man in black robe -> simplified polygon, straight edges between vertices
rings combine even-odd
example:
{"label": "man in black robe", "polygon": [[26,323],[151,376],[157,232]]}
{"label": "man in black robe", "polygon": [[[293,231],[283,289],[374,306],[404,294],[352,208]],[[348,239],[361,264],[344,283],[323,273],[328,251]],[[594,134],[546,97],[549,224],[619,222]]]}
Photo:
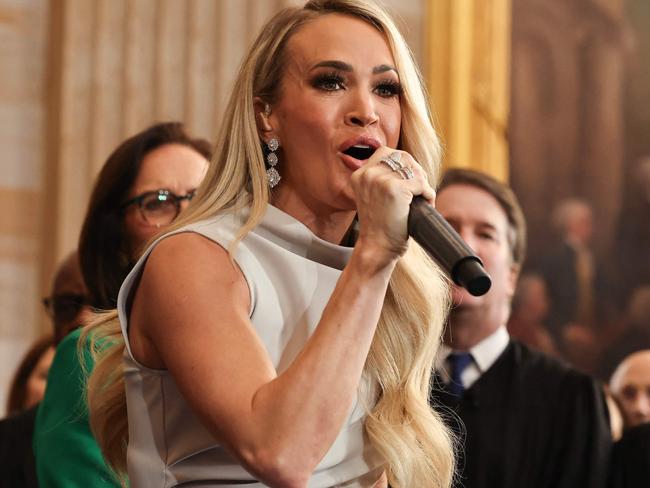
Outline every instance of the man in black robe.
{"label": "man in black robe", "polygon": [[457,487],[469,488],[603,488],[607,481],[611,443],[607,409],[602,388],[589,377],[510,338],[505,326],[510,312],[510,303],[525,254],[525,220],[515,196],[509,188],[488,176],[469,170],[451,170],[445,175],[438,191],[436,206],[440,212],[479,256],[492,279],[492,288],[483,296],[475,298],[459,287],[453,290],[454,307],[450,314],[445,341],[438,358],[431,404],[445,412],[446,421],[459,435]]}

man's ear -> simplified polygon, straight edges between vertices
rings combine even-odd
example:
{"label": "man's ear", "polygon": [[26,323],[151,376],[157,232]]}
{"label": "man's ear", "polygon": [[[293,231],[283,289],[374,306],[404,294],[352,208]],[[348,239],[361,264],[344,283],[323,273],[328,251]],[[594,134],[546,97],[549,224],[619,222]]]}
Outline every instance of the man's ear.
{"label": "man's ear", "polygon": [[519,264],[512,263],[510,267],[510,271],[508,277],[508,293],[511,299],[515,292],[521,268]]}
{"label": "man's ear", "polygon": [[271,106],[259,97],[254,97],[254,108],[256,124],[260,137],[260,138],[266,142],[270,137],[269,133],[273,132],[273,127],[270,121],[271,111]]}

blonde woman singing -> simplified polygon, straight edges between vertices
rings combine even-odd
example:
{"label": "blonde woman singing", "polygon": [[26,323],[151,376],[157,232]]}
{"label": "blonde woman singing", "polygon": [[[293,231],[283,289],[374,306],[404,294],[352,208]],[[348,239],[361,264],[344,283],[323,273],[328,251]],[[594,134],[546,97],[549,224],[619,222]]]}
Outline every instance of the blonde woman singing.
{"label": "blonde woman singing", "polygon": [[118,304],[119,323],[113,313],[93,328],[99,356],[88,390],[93,429],[109,463],[136,488],[190,485],[204,487],[391,487],[398,488],[449,487],[454,463],[450,437],[437,413],[427,405],[430,374],[448,305],[448,287],[440,271],[407,235],[409,204],[416,194],[434,201],[433,183],[437,178],[439,150],[417,69],[405,43],[387,12],[368,0],[312,0],[301,8],[284,9],[266,24],[244,61],[232,92],[210,170],[186,213],[146,251],[121,288]]}

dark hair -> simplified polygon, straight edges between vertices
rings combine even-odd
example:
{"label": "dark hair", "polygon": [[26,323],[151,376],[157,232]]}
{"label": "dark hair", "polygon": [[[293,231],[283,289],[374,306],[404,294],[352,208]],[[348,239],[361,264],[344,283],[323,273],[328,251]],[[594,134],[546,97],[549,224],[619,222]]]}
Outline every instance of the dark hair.
{"label": "dark hair", "polygon": [[82,274],[89,293],[90,306],[99,309],[115,309],[119,288],[133,264],[129,255],[120,209],[140,171],[141,165],[146,155],[161,146],[168,144],[179,144],[187,146],[195,150],[207,159],[211,159],[211,144],[205,140],[189,138],[181,122],[168,122],[154,125],[129,138],[114,150],[105,163],[95,183],[81,232],[79,243],[79,252]]}
{"label": "dark hair", "polygon": [[476,187],[485,191],[495,198],[505,213],[510,227],[508,239],[512,254],[513,262],[521,267],[524,262],[527,244],[526,223],[523,212],[516,196],[509,186],[484,173],[473,170],[457,168],[453,168],[446,171],[438,187],[439,192],[450,185],[463,184]]}
{"label": "dark hair", "polygon": [[54,339],[52,335],[47,335],[37,340],[30,348],[25,355],[19,365],[14,375],[9,392],[7,407],[7,415],[19,412],[23,410],[27,394],[27,382],[38,362],[46,351],[54,345]]}

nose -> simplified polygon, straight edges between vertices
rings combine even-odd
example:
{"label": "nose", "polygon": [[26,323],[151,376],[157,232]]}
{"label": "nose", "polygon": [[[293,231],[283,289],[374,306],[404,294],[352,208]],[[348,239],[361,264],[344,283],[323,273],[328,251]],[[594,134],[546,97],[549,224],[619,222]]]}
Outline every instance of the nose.
{"label": "nose", "polygon": [[350,103],[349,109],[345,117],[345,121],[347,125],[359,127],[367,127],[378,122],[378,116],[375,110],[374,103],[372,99],[372,94],[363,90],[356,90]]}
{"label": "nose", "polygon": [[477,242],[475,238],[474,232],[469,228],[464,226],[456,230],[464,242],[476,253],[478,253],[479,249],[477,249]]}

